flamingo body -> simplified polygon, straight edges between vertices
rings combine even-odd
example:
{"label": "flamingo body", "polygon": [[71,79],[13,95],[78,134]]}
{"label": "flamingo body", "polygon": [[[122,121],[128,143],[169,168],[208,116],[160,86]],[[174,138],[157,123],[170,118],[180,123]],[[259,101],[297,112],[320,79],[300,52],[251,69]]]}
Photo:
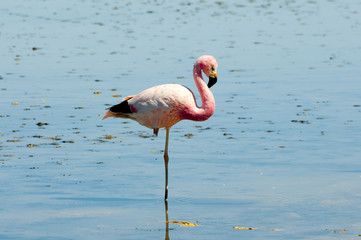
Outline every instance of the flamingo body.
{"label": "flamingo body", "polygon": [[188,89],[181,85],[177,84],[164,84],[147,89],[134,97],[128,101],[131,109],[134,113],[134,118],[142,125],[152,129],[169,128],[178,122],[184,119],[184,115],[188,110],[188,106],[195,102],[193,94]]}
{"label": "flamingo body", "polygon": [[177,84],[164,84],[147,89],[125,101],[128,103],[131,113],[122,113],[113,112],[114,116],[134,119],[139,123],[144,126],[152,129],[167,128],[171,127],[180,121],[187,119],[195,121],[200,121],[208,119],[214,113],[214,108],[211,109],[206,116],[199,116],[195,114],[193,110],[197,107],[194,95],[189,89],[184,86]]}
{"label": "flamingo body", "polygon": [[[216,69],[217,71],[217,63],[213,56],[205,55],[198,58],[194,65],[193,72],[193,76],[194,80],[202,99],[202,105],[198,107],[193,93],[189,88],[179,84],[167,84],[155,86],[145,90],[136,95],[127,97],[119,104],[112,106],[106,113],[103,119],[110,117],[130,118],[136,121],[146,127],[153,129],[157,136],[159,128],[166,128],[166,143],[164,155],[166,170],[166,188],[165,201],[167,201],[168,177],[168,145],[169,129],[181,120],[205,121],[215,112],[215,101],[212,93],[209,88],[216,82],[217,78]],[[204,81],[202,77],[202,71],[209,79],[208,86]]]}

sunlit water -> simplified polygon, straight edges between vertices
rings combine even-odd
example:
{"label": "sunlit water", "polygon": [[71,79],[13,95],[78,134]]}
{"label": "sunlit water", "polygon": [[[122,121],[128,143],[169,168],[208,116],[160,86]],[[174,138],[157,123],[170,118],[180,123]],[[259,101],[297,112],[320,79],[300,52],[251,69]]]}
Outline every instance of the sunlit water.
{"label": "sunlit water", "polygon": [[361,204],[361,153],[360,149],[361,113],[360,55],[361,3],[339,1],[199,1],[195,2],[173,1],[116,2],[92,1],[14,1],[1,3],[0,40],[0,239],[161,239],[166,237],[165,210],[163,199],[164,181],[163,151],[165,134],[164,130],[155,138],[150,130],[129,121],[118,119],[100,120],[105,108],[117,103],[124,97],[158,84],[178,82],[196,90],[192,78],[193,63],[199,55],[213,54],[219,62],[218,82],[212,89],[216,99],[216,111],[213,117],[205,122],[181,122],[172,128],[170,144],[169,220],[196,223],[196,227],[184,227],[174,223],[169,224],[169,239],[356,239],[361,232],[360,210]]}

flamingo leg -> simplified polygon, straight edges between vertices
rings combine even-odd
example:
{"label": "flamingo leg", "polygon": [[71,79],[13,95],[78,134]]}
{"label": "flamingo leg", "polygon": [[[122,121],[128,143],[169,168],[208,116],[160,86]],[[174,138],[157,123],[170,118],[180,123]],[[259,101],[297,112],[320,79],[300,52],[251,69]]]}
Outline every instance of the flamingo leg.
{"label": "flamingo leg", "polygon": [[169,160],[168,151],[169,133],[170,129],[168,128],[166,128],[166,136],[165,147],[164,154],[165,172],[165,192],[164,201],[167,202],[168,200],[168,164]]}

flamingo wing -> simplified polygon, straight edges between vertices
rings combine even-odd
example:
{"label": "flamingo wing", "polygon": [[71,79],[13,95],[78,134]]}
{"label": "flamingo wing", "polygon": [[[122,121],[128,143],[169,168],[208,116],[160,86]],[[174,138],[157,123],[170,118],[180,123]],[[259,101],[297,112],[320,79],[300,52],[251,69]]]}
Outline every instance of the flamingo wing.
{"label": "flamingo wing", "polygon": [[147,89],[132,98],[133,99],[128,100],[129,105],[135,119],[137,121],[142,125],[154,129],[165,127],[169,128],[178,122],[183,119],[182,114],[186,109],[195,105],[193,93],[187,88],[179,84],[164,84]]}

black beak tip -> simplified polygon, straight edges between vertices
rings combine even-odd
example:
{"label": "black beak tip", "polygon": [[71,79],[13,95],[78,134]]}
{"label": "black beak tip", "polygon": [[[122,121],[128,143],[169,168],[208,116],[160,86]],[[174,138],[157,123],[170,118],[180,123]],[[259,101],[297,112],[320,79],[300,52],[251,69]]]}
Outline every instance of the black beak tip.
{"label": "black beak tip", "polygon": [[209,77],[208,87],[211,88],[217,81],[217,77]]}

